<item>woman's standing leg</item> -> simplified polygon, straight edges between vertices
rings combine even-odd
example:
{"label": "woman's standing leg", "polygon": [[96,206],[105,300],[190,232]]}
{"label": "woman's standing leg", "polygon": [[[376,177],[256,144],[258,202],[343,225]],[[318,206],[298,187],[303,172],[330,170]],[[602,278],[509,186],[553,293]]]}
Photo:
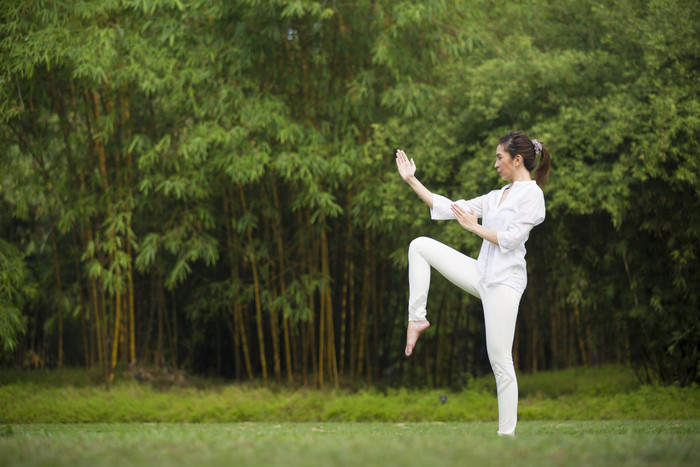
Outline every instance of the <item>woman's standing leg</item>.
{"label": "woman's standing leg", "polygon": [[503,285],[495,285],[482,288],[482,301],[484,310],[487,350],[492,369],[494,373],[497,385],[499,416],[499,435],[513,435],[517,424],[518,388],[512,355],[512,351],[518,310],[521,294],[511,287]]}
{"label": "woman's standing leg", "polygon": [[479,298],[478,283],[480,279],[476,260],[442,243],[427,237],[419,237],[411,242],[408,255],[409,265],[409,304],[406,355],[410,355],[420,333],[429,327],[427,319],[427,303],[431,274],[431,266],[451,282],[471,294]]}

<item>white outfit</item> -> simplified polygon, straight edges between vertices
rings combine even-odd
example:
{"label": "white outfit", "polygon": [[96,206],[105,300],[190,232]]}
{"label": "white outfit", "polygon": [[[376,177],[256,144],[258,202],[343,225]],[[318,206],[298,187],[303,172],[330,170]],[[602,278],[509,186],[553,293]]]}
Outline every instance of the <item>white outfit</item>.
{"label": "white outfit", "polygon": [[[542,222],[545,216],[544,195],[534,181],[517,182],[468,201],[458,200],[458,204],[482,218],[482,226],[497,231],[498,246],[484,239],[477,261],[433,239],[422,237],[413,240],[409,248],[409,321],[425,320],[431,270],[431,266],[460,288],[482,300],[484,311],[487,347],[489,358],[497,383],[499,414],[499,434],[510,435],[514,433],[517,421],[518,388],[512,357],[512,349],[519,302],[527,283],[525,255],[525,245],[531,229]],[[433,194],[432,218],[437,220],[454,219],[450,206],[453,202],[442,196]],[[498,206],[506,189],[512,190],[500,206]]]}

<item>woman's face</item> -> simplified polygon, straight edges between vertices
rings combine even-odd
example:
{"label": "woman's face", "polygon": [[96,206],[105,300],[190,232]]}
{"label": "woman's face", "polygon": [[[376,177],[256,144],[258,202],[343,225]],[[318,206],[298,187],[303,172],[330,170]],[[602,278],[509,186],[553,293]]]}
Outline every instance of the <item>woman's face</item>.
{"label": "woman's face", "polygon": [[497,148],[497,157],[494,166],[503,180],[505,181],[509,181],[513,180],[514,176],[516,170],[515,161],[505,149],[503,145],[499,144]]}

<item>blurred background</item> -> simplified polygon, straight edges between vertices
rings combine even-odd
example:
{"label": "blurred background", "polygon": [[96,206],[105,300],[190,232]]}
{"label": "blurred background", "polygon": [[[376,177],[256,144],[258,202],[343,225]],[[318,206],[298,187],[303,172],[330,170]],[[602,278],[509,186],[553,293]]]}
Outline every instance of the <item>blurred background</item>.
{"label": "blurred background", "polygon": [[418,176],[429,189],[454,199],[474,197],[503,185],[493,168],[498,138],[515,128],[544,143],[552,153],[552,173],[546,189],[547,220],[531,232],[528,248],[529,285],[521,303],[514,352],[519,373],[613,363],[632,368],[642,382],[693,384],[700,380],[700,182],[700,3],[695,0],[415,0],[230,0],[105,0],[64,2],[0,0],[0,368],[100,368],[108,379],[117,368],[171,368],[200,375],[313,387],[365,385],[463,387],[474,377],[488,373],[481,304],[434,273],[428,312],[432,324],[409,361],[403,357],[407,311],[407,246],[413,238],[427,234],[476,257],[481,241],[455,223],[431,221],[428,210],[397,175],[393,152],[400,147],[416,160]]}

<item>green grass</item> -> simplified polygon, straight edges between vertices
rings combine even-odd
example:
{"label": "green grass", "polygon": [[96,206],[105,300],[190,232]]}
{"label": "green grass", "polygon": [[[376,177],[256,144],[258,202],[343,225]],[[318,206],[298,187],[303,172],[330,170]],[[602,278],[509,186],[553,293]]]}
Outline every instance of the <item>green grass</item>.
{"label": "green grass", "polygon": [[356,423],[268,423],[178,424],[133,423],[129,424],[33,424],[0,426],[0,460],[7,466],[63,466],[158,465],[179,466],[202,465],[212,466],[281,465],[287,467],[321,465],[359,465],[363,466],[420,465],[500,466],[507,465],[558,466],[583,465],[627,466],[650,465],[697,465],[700,461],[700,421],[637,421],[521,422],[515,439],[496,437],[494,423],[482,422]]}
{"label": "green grass", "polygon": [[0,465],[17,466],[205,465],[210,466],[282,465],[286,467],[326,465],[473,465],[478,466],[531,465],[536,466],[607,465],[700,465],[700,388],[692,387],[641,385],[627,368],[612,366],[519,375],[520,396],[518,433],[514,439],[497,437],[497,408],[493,376],[470,380],[466,390],[424,389],[294,390],[280,386],[262,387],[259,383],[233,384],[211,379],[157,377],[148,383],[138,382],[125,371],[108,387],[101,383],[101,374],[81,370],[43,371],[5,371],[0,374]]}
{"label": "green grass", "polygon": [[[96,383],[100,377],[84,371],[66,370],[50,372],[3,372],[0,376],[0,423],[125,423],[134,422],[183,423],[206,422],[219,423],[242,422],[445,422],[496,421],[497,405],[492,375],[469,382],[468,389],[459,392],[437,389],[366,389],[357,391],[293,389],[281,387],[264,388],[256,384],[230,384],[212,380],[191,379],[176,384],[140,383],[123,375],[110,387]],[[523,421],[564,420],[657,420],[700,419],[700,390],[697,386],[685,388],[640,385],[629,370],[619,367],[605,367],[594,369],[577,369],[520,376],[519,418]],[[448,396],[445,404],[439,400],[442,395]]]}

